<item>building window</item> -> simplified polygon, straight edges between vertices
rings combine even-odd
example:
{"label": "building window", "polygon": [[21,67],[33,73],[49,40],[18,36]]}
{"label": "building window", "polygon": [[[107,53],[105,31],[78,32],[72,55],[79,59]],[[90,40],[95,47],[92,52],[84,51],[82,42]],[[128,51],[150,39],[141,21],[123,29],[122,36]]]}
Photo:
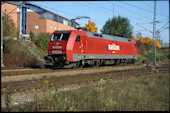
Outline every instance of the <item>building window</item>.
{"label": "building window", "polygon": [[54,29],[56,30],[56,25]]}
{"label": "building window", "polygon": [[59,23],[62,23],[63,25],[63,18],[59,16]]}
{"label": "building window", "polygon": [[58,15],[53,15],[53,20],[57,22],[58,22]]}
{"label": "building window", "polygon": [[50,27],[52,30],[52,25]]}
{"label": "building window", "polygon": [[60,27],[57,29],[60,30]]}
{"label": "building window", "polygon": [[63,18],[63,23],[64,25],[68,25],[68,21],[64,19]]}
{"label": "building window", "polygon": [[71,21],[68,21],[68,26],[71,26]]}

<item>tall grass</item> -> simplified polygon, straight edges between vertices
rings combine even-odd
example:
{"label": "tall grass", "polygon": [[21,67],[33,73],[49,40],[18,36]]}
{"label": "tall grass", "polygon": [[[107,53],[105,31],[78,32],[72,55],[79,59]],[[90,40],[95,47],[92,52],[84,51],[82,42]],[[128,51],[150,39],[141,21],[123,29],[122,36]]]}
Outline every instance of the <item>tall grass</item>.
{"label": "tall grass", "polygon": [[10,111],[168,111],[169,109],[169,76],[167,75],[148,75],[150,76],[136,77],[132,77],[114,80],[109,80],[102,82],[98,82],[98,84],[85,86],[78,89],[74,89],[65,91],[57,91],[53,94],[51,93],[47,96],[40,100],[35,99],[33,103],[22,105],[22,110],[21,107],[17,106],[10,108]]}

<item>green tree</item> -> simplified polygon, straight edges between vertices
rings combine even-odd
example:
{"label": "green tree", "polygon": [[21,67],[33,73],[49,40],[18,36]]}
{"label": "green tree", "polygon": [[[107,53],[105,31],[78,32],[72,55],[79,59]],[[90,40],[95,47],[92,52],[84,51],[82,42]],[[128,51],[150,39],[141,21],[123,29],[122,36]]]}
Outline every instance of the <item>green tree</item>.
{"label": "green tree", "polygon": [[17,36],[16,32],[17,34],[17,30],[13,21],[10,16],[5,14],[4,12],[3,15],[3,38],[4,36],[11,37],[15,37]]}
{"label": "green tree", "polygon": [[30,32],[30,36],[31,40],[36,36],[34,34],[31,30]]}
{"label": "green tree", "polygon": [[108,19],[102,29],[101,32],[104,34],[112,35],[117,36],[128,38],[132,38],[131,36],[133,28],[133,26],[131,26],[130,21],[129,22],[128,18],[124,18],[124,17],[119,16],[117,17],[113,17],[112,19]]}
{"label": "green tree", "polygon": [[39,33],[37,37],[39,39],[35,41],[35,44],[39,47],[44,51],[46,52],[47,50],[48,45],[50,40],[50,36],[48,34],[44,33]]}

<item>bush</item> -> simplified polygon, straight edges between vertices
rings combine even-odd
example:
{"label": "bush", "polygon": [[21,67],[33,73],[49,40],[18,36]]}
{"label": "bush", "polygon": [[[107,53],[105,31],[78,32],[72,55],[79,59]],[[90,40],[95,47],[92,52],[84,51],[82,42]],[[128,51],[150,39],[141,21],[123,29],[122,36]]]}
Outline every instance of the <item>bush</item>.
{"label": "bush", "polygon": [[[161,53],[157,53],[156,58],[157,61],[162,61],[167,59],[166,55],[165,55]],[[147,57],[146,55],[147,60],[152,60],[152,51],[151,51],[149,53],[148,51]]]}
{"label": "bush", "polygon": [[146,57],[142,56],[144,55],[139,54],[138,56],[138,60],[141,61],[146,60]]}
{"label": "bush", "polygon": [[149,51],[147,54],[146,59],[151,61],[152,59],[152,51]]}
{"label": "bush", "polygon": [[34,34],[31,30],[30,35],[31,40],[36,36]]}
{"label": "bush", "polygon": [[170,52],[167,57],[169,60],[170,58]]}
{"label": "bush", "polygon": [[157,61],[162,61],[167,59],[166,55],[162,54],[158,54],[156,58]]}
{"label": "bush", "polygon": [[17,31],[15,27],[15,25],[13,21],[10,16],[9,16],[4,13],[3,14],[3,38],[4,36],[9,37],[16,37],[18,32]]}
{"label": "bush", "polygon": [[38,40],[35,41],[35,44],[44,51],[48,51],[47,50],[49,43],[49,38],[50,40],[49,36],[50,37],[48,34],[44,33],[39,33],[41,34],[38,34],[37,38],[38,36]]}

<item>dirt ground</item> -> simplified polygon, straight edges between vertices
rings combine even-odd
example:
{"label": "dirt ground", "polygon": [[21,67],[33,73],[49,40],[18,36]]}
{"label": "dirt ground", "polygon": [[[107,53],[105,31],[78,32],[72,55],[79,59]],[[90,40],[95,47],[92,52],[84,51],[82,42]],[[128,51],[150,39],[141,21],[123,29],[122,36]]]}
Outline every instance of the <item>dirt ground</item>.
{"label": "dirt ground", "polygon": [[[52,85],[54,88],[58,88],[61,89],[69,86],[71,87],[77,85],[75,86],[80,86],[83,84],[89,84],[101,81],[102,83],[106,80],[115,79],[120,79],[125,78],[129,76],[134,76],[147,75],[147,74],[152,72],[154,70],[149,70],[145,69],[144,65],[139,65],[141,66],[130,66],[116,67],[114,66],[110,67],[106,67],[98,69],[85,70],[67,71],[60,72],[46,73],[37,74],[19,75],[9,77],[7,76],[1,77],[1,92],[7,94],[5,95],[10,95],[14,99],[11,104],[20,103],[17,101],[22,101],[22,99],[26,101],[31,101],[33,98],[33,94],[45,94],[43,93],[47,91],[47,85],[44,81],[48,81],[48,85]],[[168,66],[166,70],[162,70],[161,72],[167,72]],[[134,70],[138,71],[138,73],[137,74]],[[9,83],[2,83],[4,82],[11,82]],[[133,71],[128,71],[128,70],[132,70]]]}
{"label": "dirt ground", "polygon": [[42,64],[37,60],[33,60],[31,59],[27,56],[26,55],[21,57],[15,57],[11,56],[11,54],[4,53],[3,56],[3,63],[5,67],[1,67],[1,70],[12,69],[30,69],[31,67],[32,65],[32,67],[39,66]]}
{"label": "dirt ground", "polygon": [[[11,100],[10,104],[13,105],[28,102],[33,101],[35,96],[38,96],[39,99],[44,96],[50,94],[49,89],[47,88],[50,84],[51,85],[53,89],[51,90],[52,92],[50,93],[53,93],[55,92],[55,88],[57,88],[61,91],[80,88],[85,85],[92,85],[100,83],[104,83],[108,80],[112,80],[113,81],[121,79],[125,79],[131,76],[140,77],[141,75],[143,76],[147,76],[147,75],[152,73],[152,70],[148,70],[145,72],[146,69],[136,69],[136,73],[133,69],[133,71],[126,71],[130,69],[127,69],[127,70],[119,68],[120,69],[112,70],[106,70],[102,72],[98,71],[99,72],[94,72],[94,70],[84,73],[81,72],[73,74],[62,76],[45,78],[43,79],[32,81],[27,81],[16,83],[18,82],[11,82],[11,83],[7,85],[3,84],[3,86],[1,83],[2,92],[6,92],[11,98]],[[2,100],[2,106],[4,106],[4,99],[5,97],[3,95]],[[166,72],[167,74],[167,69],[159,72]],[[48,84],[45,83],[45,81],[48,81]],[[153,75],[155,72],[156,71],[153,71]],[[67,74],[69,73],[68,71]]]}
{"label": "dirt ground", "polygon": [[67,76],[71,75],[86,74],[94,73],[105,72],[115,70],[120,70],[131,69],[135,69],[143,67],[141,66],[137,66],[139,67],[130,66],[118,67],[112,66],[114,67],[106,67],[98,69],[94,69],[82,70],[77,70],[73,71],[75,70],[69,71],[65,70],[65,71],[54,72],[50,73],[52,72],[45,73],[35,74],[17,75],[13,76],[8,77],[10,76],[3,76],[2,74],[1,80],[2,84],[4,82],[12,82],[17,81],[30,80],[41,79],[54,77]]}

